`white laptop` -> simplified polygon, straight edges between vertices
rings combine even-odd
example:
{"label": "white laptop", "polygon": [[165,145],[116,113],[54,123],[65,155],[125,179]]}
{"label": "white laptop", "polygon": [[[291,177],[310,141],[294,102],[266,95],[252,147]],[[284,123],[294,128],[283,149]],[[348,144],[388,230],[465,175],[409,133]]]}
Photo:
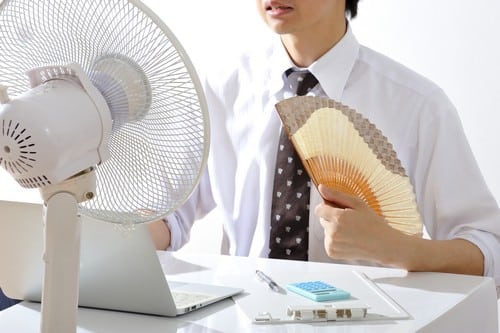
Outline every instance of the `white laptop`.
{"label": "white laptop", "polygon": [[[159,261],[146,225],[137,225],[135,230],[124,235],[113,224],[82,217],[81,253],[79,306],[166,316],[180,315],[240,293],[243,289],[230,287],[167,281]],[[43,267],[42,257],[43,249],[43,232],[42,205],[38,204],[0,201],[0,287],[10,298],[34,301],[41,301]]]}

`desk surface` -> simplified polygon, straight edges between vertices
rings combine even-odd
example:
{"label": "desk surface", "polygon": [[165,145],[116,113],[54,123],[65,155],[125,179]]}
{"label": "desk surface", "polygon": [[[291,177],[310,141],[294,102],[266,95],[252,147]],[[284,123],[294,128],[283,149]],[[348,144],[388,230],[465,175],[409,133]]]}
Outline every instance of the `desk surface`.
{"label": "desk surface", "polygon": [[[177,318],[171,318],[80,308],[78,320],[78,332],[160,332],[164,333],[173,332],[320,332],[414,332],[477,331],[479,326],[482,332],[498,332],[498,318],[495,286],[492,279],[480,277],[437,273],[408,273],[402,270],[374,267],[354,266],[241,257],[183,254],[179,253],[159,252],[158,255],[168,279],[199,282],[209,282],[241,287],[250,290],[262,290],[258,295],[249,295],[260,302],[265,302],[266,296],[271,291],[254,277],[255,269],[260,269],[268,273],[278,282],[286,277],[295,276],[302,280],[349,271],[355,269],[366,274],[405,309],[413,318],[406,320],[360,322],[265,325],[253,325],[251,320],[233,300],[226,300]],[[40,312],[40,304],[23,302],[0,313],[0,332],[39,332]]]}

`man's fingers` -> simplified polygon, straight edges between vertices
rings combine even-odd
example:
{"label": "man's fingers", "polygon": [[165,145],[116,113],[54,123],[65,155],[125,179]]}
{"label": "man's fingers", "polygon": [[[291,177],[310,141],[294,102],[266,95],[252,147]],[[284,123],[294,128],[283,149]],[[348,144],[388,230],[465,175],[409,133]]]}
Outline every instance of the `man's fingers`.
{"label": "man's fingers", "polygon": [[330,188],[323,184],[318,185],[318,190],[323,199],[331,205],[335,207],[342,208],[354,208],[358,206],[361,202],[359,198],[350,195]]}
{"label": "man's fingers", "polygon": [[346,210],[342,208],[332,207],[334,208],[333,210],[331,206],[328,206],[324,204],[319,204],[319,205],[315,207],[315,211],[316,215],[320,217],[320,221],[322,219],[326,219],[327,221],[332,220],[338,220],[345,211]]}

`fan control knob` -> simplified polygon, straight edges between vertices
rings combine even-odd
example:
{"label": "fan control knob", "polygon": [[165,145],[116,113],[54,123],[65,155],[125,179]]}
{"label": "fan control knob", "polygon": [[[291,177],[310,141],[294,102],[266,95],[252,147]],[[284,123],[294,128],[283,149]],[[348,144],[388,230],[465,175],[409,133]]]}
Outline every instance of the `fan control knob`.
{"label": "fan control knob", "polygon": [[7,104],[10,100],[10,99],[8,95],[7,89],[9,89],[6,86],[0,85],[0,104]]}

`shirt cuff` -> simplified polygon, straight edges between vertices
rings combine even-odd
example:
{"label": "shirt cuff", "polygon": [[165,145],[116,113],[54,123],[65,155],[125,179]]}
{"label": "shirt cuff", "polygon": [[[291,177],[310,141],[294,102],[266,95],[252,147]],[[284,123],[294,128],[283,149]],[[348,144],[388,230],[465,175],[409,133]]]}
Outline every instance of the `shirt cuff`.
{"label": "shirt cuff", "polygon": [[165,222],[170,231],[170,244],[168,248],[165,250],[170,251],[175,251],[181,248],[182,244],[181,237],[181,233],[182,233],[174,213],[164,218],[164,222]]}

